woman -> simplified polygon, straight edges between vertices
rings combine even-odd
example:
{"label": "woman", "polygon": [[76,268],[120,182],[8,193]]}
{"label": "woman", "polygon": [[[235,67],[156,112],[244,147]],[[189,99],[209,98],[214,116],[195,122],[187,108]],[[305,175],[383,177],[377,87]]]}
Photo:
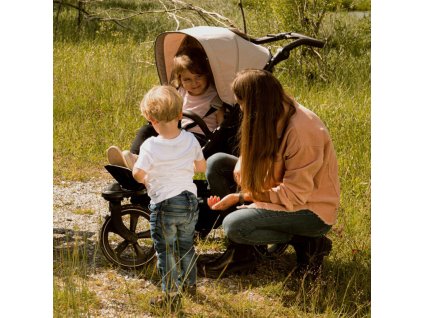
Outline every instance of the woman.
{"label": "woman", "polygon": [[[256,261],[254,245],[278,243],[289,243],[295,248],[297,259],[297,273],[311,272],[315,274],[319,273],[324,256],[329,254],[332,245],[330,240],[324,236],[336,221],[340,195],[336,156],[333,144],[327,129],[321,120],[312,112],[299,104],[286,94],[278,80],[269,72],[262,70],[247,70],[239,72],[231,87],[243,113],[243,117],[240,132],[240,158],[220,153],[211,156],[207,161],[207,170],[206,174],[212,193],[216,195],[209,198],[208,203],[212,210],[231,210],[234,206],[239,205],[237,210],[227,215],[223,222],[223,229],[230,242],[227,251],[216,261],[204,264],[200,270],[209,277],[254,268]],[[233,193],[238,187],[242,192]],[[253,202],[245,206],[244,201]]]}

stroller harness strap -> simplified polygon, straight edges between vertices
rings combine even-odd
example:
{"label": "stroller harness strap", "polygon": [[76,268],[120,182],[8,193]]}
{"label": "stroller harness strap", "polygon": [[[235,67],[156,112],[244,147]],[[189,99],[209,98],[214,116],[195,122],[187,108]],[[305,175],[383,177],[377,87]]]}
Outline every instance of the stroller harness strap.
{"label": "stroller harness strap", "polygon": [[[202,117],[200,118],[203,119],[209,116],[222,107],[224,107],[223,105],[223,101],[216,95],[213,99],[210,104],[210,107],[206,114]],[[198,125],[198,123],[194,121],[182,127],[183,129],[188,130]]]}
{"label": "stroller harness strap", "polygon": [[[194,121],[195,122],[192,122],[188,124],[184,127],[181,128],[184,128],[186,130],[188,130],[198,125],[198,123]],[[218,109],[211,107],[210,108],[206,114],[200,119],[202,119],[210,115],[216,111]]]}

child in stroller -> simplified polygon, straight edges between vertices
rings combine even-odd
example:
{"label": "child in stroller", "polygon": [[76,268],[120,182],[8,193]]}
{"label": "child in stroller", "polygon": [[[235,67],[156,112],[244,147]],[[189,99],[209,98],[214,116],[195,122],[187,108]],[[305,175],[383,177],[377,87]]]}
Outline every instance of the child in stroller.
{"label": "child in stroller", "polygon": [[[214,83],[207,57],[203,49],[192,44],[185,43],[177,54],[173,60],[172,78],[171,83],[177,88],[183,99],[183,110],[192,112],[199,116],[205,123],[210,131],[214,131],[222,122],[224,117],[224,108],[223,103],[220,99],[214,86]],[[112,146],[107,149],[107,156],[110,164],[123,166],[131,169],[137,159],[140,147],[147,138],[158,135],[151,124],[147,124],[140,128],[132,144],[131,149],[122,151],[117,146]],[[181,122],[181,128],[186,130],[192,132],[199,142],[201,146],[204,146],[207,140],[204,133],[195,121],[184,116]]]}
{"label": "child in stroller", "polygon": [[[193,120],[201,129],[204,134],[206,141],[202,148],[205,159],[217,152],[224,152],[237,155],[237,133],[241,116],[230,86],[238,71],[249,68],[272,70],[275,65],[288,58],[291,50],[299,46],[304,45],[315,47],[323,47],[324,42],[300,34],[289,32],[270,35],[260,38],[252,38],[235,30],[219,27],[211,27],[201,26],[183,30],[163,33],[158,36],[155,43],[155,55],[160,84],[168,84],[172,82],[173,59],[186,43],[201,47],[207,56],[215,88],[219,97],[224,104],[226,109],[223,122],[215,130],[211,132],[201,117],[192,112],[183,111],[183,115]],[[154,258],[154,251],[149,228],[149,220],[150,214],[148,206],[150,200],[143,185],[139,184],[134,180],[130,168],[109,164],[104,167],[114,178],[118,182],[112,184],[102,191],[102,195],[109,203],[110,215],[106,217],[100,233],[100,246],[106,258],[112,263],[123,267],[132,268],[142,267]],[[193,180],[197,184],[199,204],[199,218],[196,228],[201,237],[205,237],[214,228],[220,226],[224,215],[216,211],[210,211],[206,201],[210,194],[206,180]],[[283,47],[279,48],[273,56],[268,48],[260,45],[281,40],[294,40]],[[273,246],[257,246],[258,251],[265,255],[270,251],[275,250]],[[121,204],[124,199],[129,199],[131,204]]]}

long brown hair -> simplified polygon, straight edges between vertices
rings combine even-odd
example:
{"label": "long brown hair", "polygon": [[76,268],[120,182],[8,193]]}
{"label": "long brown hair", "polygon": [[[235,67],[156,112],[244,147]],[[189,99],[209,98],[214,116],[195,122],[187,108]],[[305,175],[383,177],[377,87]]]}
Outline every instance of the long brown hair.
{"label": "long brown hair", "polygon": [[[239,132],[240,138],[240,155],[242,156],[241,173],[241,189],[246,192],[250,192],[255,199],[259,199],[261,193],[269,189],[275,181],[274,170],[274,166],[285,131],[291,117],[295,112],[295,107],[294,100],[285,93],[280,83],[270,72],[263,70],[250,70],[239,71],[232,85],[232,89],[238,102],[242,105],[243,117]],[[278,136],[277,125],[280,120],[282,121],[282,136]]]}

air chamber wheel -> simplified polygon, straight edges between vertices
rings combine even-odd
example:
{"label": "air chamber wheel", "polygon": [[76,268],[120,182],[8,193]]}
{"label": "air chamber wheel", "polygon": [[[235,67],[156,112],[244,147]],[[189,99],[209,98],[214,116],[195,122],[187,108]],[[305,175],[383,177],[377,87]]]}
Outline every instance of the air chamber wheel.
{"label": "air chamber wheel", "polygon": [[111,217],[107,217],[100,231],[100,247],[107,260],[116,265],[129,269],[139,268],[148,263],[155,257],[155,253],[150,233],[149,212],[147,208],[140,205],[135,205],[129,204],[121,206],[121,213],[123,222],[127,229],[136,234],[138,239],[136,243],[126,240],[115,231]]}

